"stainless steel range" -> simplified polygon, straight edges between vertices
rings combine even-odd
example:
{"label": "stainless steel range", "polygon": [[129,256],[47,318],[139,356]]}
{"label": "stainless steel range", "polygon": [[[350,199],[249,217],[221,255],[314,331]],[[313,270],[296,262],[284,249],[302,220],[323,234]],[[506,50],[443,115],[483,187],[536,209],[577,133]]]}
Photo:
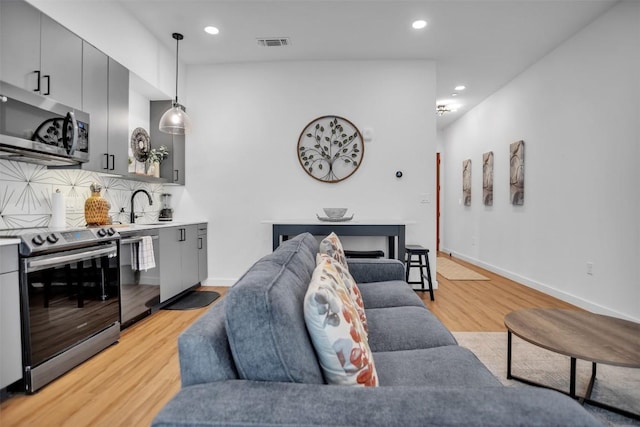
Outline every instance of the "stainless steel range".
{"label": "stainless steel range", "polygon": [[34,229],[0,230],[0,237],[20,237],[20,291],[22,326],[23,376],[26,393],[32,393],[56,378],[117,341],[120,335],[119,312],[119,235],[112,227],[85,229]]}

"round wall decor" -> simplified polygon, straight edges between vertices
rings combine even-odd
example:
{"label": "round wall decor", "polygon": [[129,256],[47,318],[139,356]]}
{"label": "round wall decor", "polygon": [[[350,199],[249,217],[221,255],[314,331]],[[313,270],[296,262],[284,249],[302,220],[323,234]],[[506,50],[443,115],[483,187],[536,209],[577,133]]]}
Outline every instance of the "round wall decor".
{"label": "round wall decor", "polygon": [[149,135],[145,129],[138,127],[132,132],[131,141],[131,146],[133,154],[136,160],[140,162],[145,162],[149,156],[150,146],[150,139]]}
{"label": "round wall decor", "polygon": [[298,159],[302,167],[308,175],[320,181],[332,183],[341,181],[352,175],[360,166],[364,153],[363,139],[359,129],[350,121],[340,116],[323,116],[315,119],[305,126],[301,133],[298,141],[297,150]]}

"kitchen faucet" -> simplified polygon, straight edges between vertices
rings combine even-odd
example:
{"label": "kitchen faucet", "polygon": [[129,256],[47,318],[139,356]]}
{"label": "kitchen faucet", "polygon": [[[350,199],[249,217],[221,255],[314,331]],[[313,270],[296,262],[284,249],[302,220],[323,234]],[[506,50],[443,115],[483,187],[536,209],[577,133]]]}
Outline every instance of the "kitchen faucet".
{"label": "kitchen faucet", "polygon": [[134,212],[134,199],[137,194],[141,192],[147,195],[150,207],[152,204],[153,206],[153,201],[151,196],[146,190],[142,189],[138,189],[132,193],[131,200],[131,208],[130,219],[130,223],[135,223],[135,220],[136,216]]}

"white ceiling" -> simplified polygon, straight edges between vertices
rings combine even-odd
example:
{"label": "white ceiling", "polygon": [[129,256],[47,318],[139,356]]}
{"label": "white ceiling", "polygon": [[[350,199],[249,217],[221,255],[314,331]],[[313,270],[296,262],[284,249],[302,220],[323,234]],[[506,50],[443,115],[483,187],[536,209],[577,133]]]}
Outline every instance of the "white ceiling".
{"label": "white ceiling", "polygon": [[[438,128],[445,127],[614,5],[618,0],[454,0],[377,1],[373,0],[326,1],[310,0],[226,0],[119,0],[122,5],[171,50],[175,52],[175,41],[170,34],[178,31],[186,37],[180,43],[180,60],[186,64],[209,64],[258,61],[323,60],[427,59],[437,61],[437,100],[450,99],[455,85],[464,84],[467,88],[454,100],[463,106],[457,113],[450,113],[438,118]],[[260,48],[256,40],[264,37],[289,37],[292,45],[285,47]],[[414,30],[410,24],[417,19],[425,19],[429,24],[424,30]],[[221,33],[212,37],[202,30],[207,25],[217,26]]]}

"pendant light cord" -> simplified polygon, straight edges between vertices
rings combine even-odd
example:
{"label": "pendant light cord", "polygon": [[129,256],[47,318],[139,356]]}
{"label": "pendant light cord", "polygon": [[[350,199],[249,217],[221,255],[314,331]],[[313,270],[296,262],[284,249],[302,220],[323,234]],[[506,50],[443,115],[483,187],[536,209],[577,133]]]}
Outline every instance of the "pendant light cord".
{"label": "pendant light cord", "polygon": [[182,36],[176,36],[176,84],[176,90],[175,103],[178,104],[178,68],[179,70],[178,63],[178,57],[179,41],[181,37]]}
{"label": "pendant light cord", "polygon": [[182,34],[178,33],[173,33],[172,36],[176,41],[176,81],[175,100],[175,104],[178,104],[178,96],[179,64],[179,41],[183,39],[184,37]]}

